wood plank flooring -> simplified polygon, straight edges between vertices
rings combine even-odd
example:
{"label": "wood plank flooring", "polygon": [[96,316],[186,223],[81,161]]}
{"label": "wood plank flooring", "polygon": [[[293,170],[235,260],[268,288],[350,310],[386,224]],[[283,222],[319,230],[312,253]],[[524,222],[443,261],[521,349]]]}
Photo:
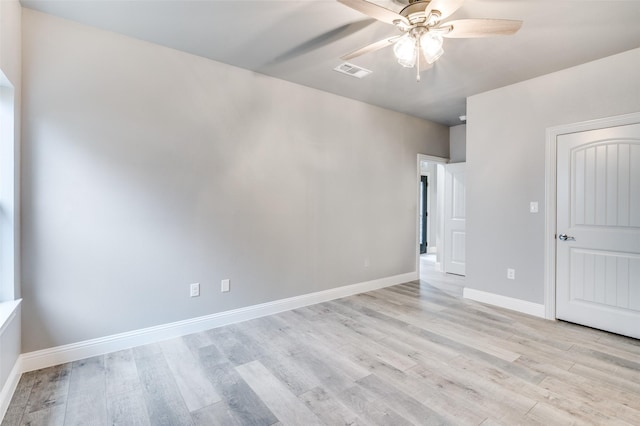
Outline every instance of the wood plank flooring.
{"label": "wood plank flooring", "polygon": [[552,322],[460,299],[464,278],[427,272],[425,279],[158,343],[23,374],[2,425],[411,425],[450,424],[454,425],[591,424],[640,425],[640,341],[566,323]]}

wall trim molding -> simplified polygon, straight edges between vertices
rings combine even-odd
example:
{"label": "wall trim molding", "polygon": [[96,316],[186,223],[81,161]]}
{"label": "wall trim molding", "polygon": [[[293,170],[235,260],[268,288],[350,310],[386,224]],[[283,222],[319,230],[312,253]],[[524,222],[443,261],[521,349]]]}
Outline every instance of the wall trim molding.
{"label": "wall trim molding", "polygon": [[424,161],[444,164],[449,163],[450,160],[448,158],[430,155],[422,154],[418,154],[418,162]]}
{"label": "wall trim molding", "polygon": [[[0,391],[0,421],[3,419],[17,386],[22,373],[19,355],[20,345],[20,322],[21,318],[20,307],[22,299],[0,302],[0,355],[3,359],[3,368],[9,368],[11,362],[15,360],[5,379],[3,371],[3,379],[2,388]],[[6,331],[10,326],[14,326],[16,320],[17,322],[17,329],[15,335],[12,332],[8,337]]]}
{"label": "wall trim molding", "polygon": [[465,287],[463,290],[463,297],[467,299],[500,307],[523,313],[542,318],[545,318],[545,305],[505,296]]}
{"label": "wall trim molding", "polygon": [[416,280],[418,276],[416,271],[412,272],[302,295],[231,310],[161,325],[60,346],[22,354],[19,360],[22,373],[103,354],[169,339],[218,327],[278,313],[302,307]]}
{"label": "wall trim molding", "polygon": [[15,318],[18,307],[21,305],[22,299],[13,300],[4,302],[0,302],[0,335],[2,335],[7,327],[11,321]]}
{"label": "wall trim molding", "polygon": [[544,265],[544,303],[546,319],[556,319],[556,221],[557,207],[556,203],[557,177],[556,173],[557,167],[557,139],[560,135],[625,125],[640,123],[640,112],[633,113],[550,127],[546,129],[545,166],[545,220]]}
{"label": "wall trim molding", "polygon": [[7,411],[20,379],[22,374],[22,365],[20,356],[16,361],[0,392],[0,421],[2,421]]}

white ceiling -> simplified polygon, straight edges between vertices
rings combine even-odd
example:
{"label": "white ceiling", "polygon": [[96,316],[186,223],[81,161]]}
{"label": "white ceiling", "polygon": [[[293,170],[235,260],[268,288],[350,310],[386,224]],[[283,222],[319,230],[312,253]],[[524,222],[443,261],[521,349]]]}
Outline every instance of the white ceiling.
{"label": "white ceiling", "polygon": [[[368,19],[363,15],[333,0],[21,0],[23,6],[86,24],[177,49],[300,84],[449,125],[460,124],[459,116],[465,113],[465,97],[635,48],[640,47],[640,0],[469,0],[447,20],[466,18],[499,18],[524,20],[523,27],[516,35],[483,39],[445,39],[445,53],[432,68],[423,72],[420,84],[415,81],[415,70],[403,68],[394,61],[392,49],[388,48],[354,59],[352,63],[374,71],[371,75],[361,80],[337,73],[332,69],[342,62],[339,56],[397,32],[393,26]],[[401,0],[375,2],[398,11],[402,8]]]}

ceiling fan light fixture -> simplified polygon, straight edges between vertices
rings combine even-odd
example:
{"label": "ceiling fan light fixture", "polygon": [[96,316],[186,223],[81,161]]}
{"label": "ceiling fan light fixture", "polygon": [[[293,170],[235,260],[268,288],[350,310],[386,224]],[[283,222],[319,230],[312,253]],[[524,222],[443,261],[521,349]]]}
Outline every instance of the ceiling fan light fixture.
{"label": "ceiling fan light fixture", "polygon": [[394,53],[397,59],[399,64],[405,67],[410,68],[414,67],[416,62],[417,56],[416,40],[409,34],[406,34],[395,43],[394,48]]}
{"label": "ceiling fan light fixture", "polygon": [[443,43],[443,39],[440,35],[434,34],[427,32],[421,36],[420,43],[423,55],[428,63],[431,64],[441,57],[445,53],[442,47]]}
{"label": "ceiling fan light fixture", "polygon": [[444,50],[441,48],[438,49],[438,50],[431,55],[424,54],[425,56],[426,61],[430,64],[432,64],[437,60],[444,54]]}
{"label": "ceiling fan light fixture", "polygon": [[340,58],[346,60],[393,45],[395,55],[400,65],[411,68],[416,66],[416,80],[420,82],[420,73],[423,63],[421,55],[428,64],[432,64],[444,54],[443,45],[443,37],[450,38],[475,38],[514,34],[522,27],[522,21],[503,19],[460,19],[441,23],[441,19],[449,17],[461,7],[464,0],[401,0],[410,3],[398,12],[379,5],[370,0],[337,0],[342,4],[382,22],[393,25],[400,31],[401,35],[391,37],[372,43]]}

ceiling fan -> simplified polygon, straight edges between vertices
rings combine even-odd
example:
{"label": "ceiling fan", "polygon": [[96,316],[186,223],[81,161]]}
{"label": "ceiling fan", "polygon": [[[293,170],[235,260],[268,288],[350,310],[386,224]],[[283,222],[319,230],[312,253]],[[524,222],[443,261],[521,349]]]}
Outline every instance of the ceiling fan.
{"label": "ceiling fan", "polygon": [[411,68],[417,65],[417,81],[420,81],[420,71],[422,59],[426,61],[422,68],[430,66],[444,53],[443,47],[443,37],[450,38],[471,38],[486,37],[498,35],[511,35],[517,32],[522,25],[522,21],[518,20],[492,19],[464,19],[445,22],[440,21],[452,14],[461,7],[464,0],[409,0],[409,5],[403,8],[399,13],[365,0],[337,0],[341,3],[371,17],[383,22],[394,25],[402,34],[389,37],[371,44],[342,56],[341,60],[349,60],[394,44],[394,53],[400,65]]}

